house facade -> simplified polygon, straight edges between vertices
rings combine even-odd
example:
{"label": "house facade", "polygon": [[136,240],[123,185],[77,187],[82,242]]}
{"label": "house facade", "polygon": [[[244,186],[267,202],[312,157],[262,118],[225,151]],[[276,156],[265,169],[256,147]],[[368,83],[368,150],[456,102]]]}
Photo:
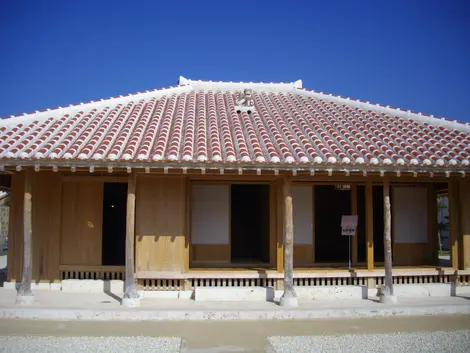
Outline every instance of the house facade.
{"label": "house facade", "polygon": [[[388,222],[384,200],[390,200],[391,247],[394,283],[468,282],[470,271],[470,132],[470,125],[405,110],[304,89],[300,80],[293,83],[244,83],[193,81],[181,77],[177,86],[51,109],[5,118],[0,121],[0,170],[11,179],[11,192],[8,252],[8,282],[21,282],[26,263],[30,263],[31,281],[53,283],[68,279],[131,279],[139,289],[174,291],[199,287],[242,286],[272,286],[283,289],[287,275],[294,286],[343,285],[379,285],[384,283],[386,257],[384,231]],[[437,194],[448,194],[449,214],[449,256],[439,254]],[[341,220],[344,215],[356,215],[358,221],[353,236],[342,235]]]}

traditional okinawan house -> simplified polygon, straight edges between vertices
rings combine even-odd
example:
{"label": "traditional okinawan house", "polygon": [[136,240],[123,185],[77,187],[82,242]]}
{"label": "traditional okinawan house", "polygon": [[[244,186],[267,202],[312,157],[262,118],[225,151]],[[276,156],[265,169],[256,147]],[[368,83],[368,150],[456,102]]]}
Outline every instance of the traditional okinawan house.
{"label": "traditional okinawan house", "polygon": [[[146,290],[191,290],[198,287],[272,286],[286,291],[285,298],[295,297],[291,286],[358,285],[382,285],[387,273],[393,283],[410,283],[467,281],[470,270],[470,179],[465,177],[470,170],[470,124],[305,89],[300,81],[292,83],[245,83],[193,81],[181,77],[177,86],[13,116],[0,121],[0,169],[11,177],[11,204],[9,236],[8,282],[22,282],[19,291],[20,302],[30,302],[32,283],[53,283],[71,279],[127,279],[125,298],[131,302],[136,296],[135,288]],[[450,260],[439,259],[437,233],[437,194],[447,189],[450,212]],[[352,237],[342,235],[341,222],[343,215],[358,215],[358,225]],[[389,271],[393,255],[393,280]]]}

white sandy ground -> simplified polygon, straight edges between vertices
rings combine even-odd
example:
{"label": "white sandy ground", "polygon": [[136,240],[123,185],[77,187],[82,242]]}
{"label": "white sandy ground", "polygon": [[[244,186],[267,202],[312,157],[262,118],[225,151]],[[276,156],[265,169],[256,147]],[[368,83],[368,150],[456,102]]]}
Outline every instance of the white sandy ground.
{"label": "white sandy ground", "polygon": [[[158,347],[156,341],[150,345],[140,344],[148,338],[165,338],[176,337],[182,340],[181,353],[262,352],[275,352],[269,341],[270,337],[286,337],[307,336],[306,342],[312,338],[334,338],[333,342],[343,335],[347,335],[359,340],[369,337],[384,337],[380,334],[390,334],[390,338],[396,334],[419,332],[418,342],[424,337],[436,342],[432,337],[433,332],[446,332],[455,342],[460,338],[453,333],[470,329],[470,315],[396,317],[357,319],[297,320],[251,321],[151,321],[127,322],[109,321],[105,322],[89,321],[0,320],[0,336],[17,336],[10,341],[13,352],[24,352],[25,337],[44,338],[36,343],[34,353],[44,351],[44,344],[63,342],[57,339],[62,338],[67,342],[80,342],[92,337],[118,337],[122,339],[103,340],[107,343],[114,342],[118,345],[107,344],[106,352],[133,352],[143,346],[151,352],[172,351],[163,346]],[[66,349],[62,346],[60,351],[66,353],[75,351],[71,348],[86,347],[81,345]],[[102,352],[102,345],[98,342],[96,349],[92,349],[88,352]],[[427,351],[447,351],[437,346],[434,350]],[[348,347],[359,348],[358,343]],[[126,349],[132,344],[132,350]],[[302,353],[299,347],[296,353]],[[361,349],[360,353],[369,352]],[[309,348],[311,343],[306,343]]]}
{"label": "white sandy ground", "polygon": [[453,353],[466,353],[470,352],[470,330],[459,330],[461,331],[443,332],[425,332],[405,333],[401,332],[397,333],[380,334],[329,336],[299,336],[295,337],[277,336],[268,338],[274,352],[293,353],[305,353],[309,352],[322,353],[360,353],[364,352],[371,353],[379,353],[383,352],[392,353],[416,353],[420,352]]}
{"label": "white sandy ground", "polygon": [[[289,353],[305,353],[309,352],[322,353],[360,353],[364,352],[375,353],[385,352],[390,353],[417,353],[421,352],[452,353],[470,353],[470,331],[466,330],[448,332],[431,332],[401,333],[354,335],[330,336],[301,336],[291,337],[283,336],[267,337],[270,345],[266,347],[266,351]],[[23,353],[31,352],[52,353],[69,353],[81,352],[85,353],[144,352],[153,352],[176,353],[185,351],[181,338],[169,337],[152,338],[139,336],[123,337],[61,337],[47,336],[43,337],[25,336],[11,336],[7,337],[0,337],[0,352]],[[219,346],[217,350],[209,349],[205,351],[221,352],[226,351],[239,352],[239,347]]]}
{"label": "white sandy ground", "polygon": [[97,353],[131,352],[135,353],[154,352],[177,353],[181,351],[181,339],[162,337],[158,338],[134,336],[135,337],[55,337],[51,336],[43,337],[36,337],[28,336],[26,337],[14,336],[8,337],[0,337],[0,352],[23,353],[31,352],[38,353],[66,353],[70,352]]}

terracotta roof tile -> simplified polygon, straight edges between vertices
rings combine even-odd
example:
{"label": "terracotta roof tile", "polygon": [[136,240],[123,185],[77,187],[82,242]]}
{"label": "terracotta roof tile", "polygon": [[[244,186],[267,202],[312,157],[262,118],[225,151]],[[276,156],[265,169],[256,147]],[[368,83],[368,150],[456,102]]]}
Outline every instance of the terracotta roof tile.
{"label": "terracotta roof tile", "polygon": [[[436,117],[429,115],[317,92],[301,88],[299,81],[293,84],[234,83],[185,80],[180,86],[115,97],[103,100],[22,115],[0,120],[0,159],[5,163],[17,161],[90,161],[113,162],[140,161],[150,163],[199,163],[206,162],[230,165],[234,163],[321,165],[337,165],[460,166],[468,167],[470,155],[470,125]],[[244,86],[253,90],[253,104],[249,112],[237,108],[237,99]]]}

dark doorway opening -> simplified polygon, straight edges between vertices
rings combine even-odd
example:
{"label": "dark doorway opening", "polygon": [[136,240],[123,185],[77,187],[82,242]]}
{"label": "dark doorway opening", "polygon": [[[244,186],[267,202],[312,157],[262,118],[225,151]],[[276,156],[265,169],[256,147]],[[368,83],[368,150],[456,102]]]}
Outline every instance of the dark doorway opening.
{"label": "dark doorway opening", "polygon": [[365,190],[365,186],[357,186],[357,193],[358,213],[357,244],[358,263],[366,263],[366,209]]}
{"label": "dark doorway opening", "polygon": [[345,263],[349,262],[349,237],[341,235],[341,221],[342,215],[351,215],[351,200],[350,189],[332,186],[319,185],[315,187],[315,258],[316,262],[327,262],[332,263],[336,262]]}
{"label": "dark doorway opening", "polygon": [[127,192],[127,183],[104,183],[103,212],[102,239],[102,265],[107,266],[121,266],[125,265],[125,248],[126,226],[126,214]]}
{"label": "dark doorway opening", "polygon": [[269,225],[269,185],[245,184],[235,184],[231,186],[231,261],[234,263],[243,263],[247,264],[258,263],[269,263],[269,236],[270,232]]}
{"label": "dark doorway opening", "polygon": [[[383,186],[373,186],[373,226],[374,230],[373,234],[374,244],[374,262],[384,262],[384,241],[383,237],[384,233],[384,199]],[[392,198],[390,202],[393,202]]]}

